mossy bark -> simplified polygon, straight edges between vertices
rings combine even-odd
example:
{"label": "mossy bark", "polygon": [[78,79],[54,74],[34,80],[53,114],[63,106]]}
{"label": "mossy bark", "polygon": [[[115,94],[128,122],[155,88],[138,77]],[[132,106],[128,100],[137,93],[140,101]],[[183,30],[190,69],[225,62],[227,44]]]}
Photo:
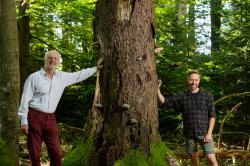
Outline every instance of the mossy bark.
{"label": "mossy bark", "polygon": [[5,147],[8,147],[8,152],[12,153],[7,153],[7,157],[5,153],[5,158],[9,158],[12,163],[11,165],[18,165],[18,137],[19,129],[17,112],[18,108],[19,94],[19,61],[18,50],[17,27],[15,5],[15,0],[1,0],[0,3],[0,54],[1,52],[0,61],[0,138],[4,143]]}

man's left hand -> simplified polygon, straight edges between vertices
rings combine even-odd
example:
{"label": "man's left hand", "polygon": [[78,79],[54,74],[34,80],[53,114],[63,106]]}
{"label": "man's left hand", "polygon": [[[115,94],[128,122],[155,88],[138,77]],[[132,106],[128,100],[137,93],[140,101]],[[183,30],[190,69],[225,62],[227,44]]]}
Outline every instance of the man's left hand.
{"label": "man's left hand", "polygon": [[212,141],[212,135],[210,134],[206,134],[204,138],[204,142],[208,143]]}

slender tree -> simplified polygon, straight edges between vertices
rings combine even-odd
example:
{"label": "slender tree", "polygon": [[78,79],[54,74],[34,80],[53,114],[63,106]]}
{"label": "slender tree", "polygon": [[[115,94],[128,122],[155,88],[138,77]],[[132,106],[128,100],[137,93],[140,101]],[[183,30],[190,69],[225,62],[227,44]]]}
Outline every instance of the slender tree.
{"label": "slender tree", "polygon": [[187,0],[176,0],[176,7],[178,12],[175,14],[177,14],[176,19],[176,25],[172,25],[177,28],[175,28],[174,37],[175,35],[174,44],[177,46],[182,50],[183,50],[183,55],[187,55],[188,54],[188,50],[187,33],[187,26],[186,28],[187,22]]}
{"label": "slender tree", "polygon": [[[1,0],[0,3],[0,54],[1,52],[0,61],[0,115],[0,138],[6,147],[5,150],[7,149],[9,151],[4,154],[6,159],[8,160],[8,165],[18,165],[18,120],[17,113],[19,97],[19,64],[18,49],[17,28],[15,2],[14,0]],[[4,156],[0,156],[1,160]]]}
{"label": "slender tree", "polygon": [[212,53],[220,50],[220,35],[221,19],[221,0],[211,0],[210,4],[211,8],[211,15],[210,13],[211,19],[211,49]]}
{"label": "slender tree", "polygon": [[185,25],[186,23],[186,19],[187,5],[186,6],[187,1],[185,0],[177,0],[176,3],[177,1],[178,15],[178,21],[180,25]]}
{"label": "slender tree", "polygon": [[94,103],[92,113],[89,117],[88,125],[92,131],[94,138],[93,150],[90,165],[95,165],[109,166],[113,165],[115,161],[122,158],[129,150],[138,149],[149,155],[151,144],[159,140],[158,129],[157,104],[157,79],[154,46],[155,25],[154,24],[154,0],[113,0],[109,1],[101,0],[97,0],[94,25],[94,30],[96,34],[96,40],[95,44],[99,47],[99,56],[104,59],[104,66],[98,74],[97,85]]}
{"label": "slender tree", "polygon": [[187,39],[188,47],[187,54],[190,55],[194,55],[195,49],[196,51],[196,47],[195,30],[195,6],[196,0],[191,0],[189,1],[188,16],[188,35]]}
{"label": "slender tree", "polygon": [[31,70],[31,66],[32,64],[30,59],[31,59],[29,51],[30,35],[30,28],[29,24],[30,20],[28,13],[27,15],[28,3],[26,3],[22,4],[23,1],[22,0],[19,6],[19,19],[17,20],[18,22],[18,34],[19,52],[19,63],[21,67],[20,68],[20,87],[23,87],[24,82]]}

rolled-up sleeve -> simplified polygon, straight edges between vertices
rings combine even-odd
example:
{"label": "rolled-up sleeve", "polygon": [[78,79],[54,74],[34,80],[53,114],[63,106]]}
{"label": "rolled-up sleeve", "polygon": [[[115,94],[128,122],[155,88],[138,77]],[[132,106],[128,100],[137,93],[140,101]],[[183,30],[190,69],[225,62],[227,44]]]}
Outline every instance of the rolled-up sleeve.
{"label": "rolled-up sleeve", "polygon": [[23,92],[21,99],[19,108],[18,113],[21,123],[21,125],[22,125],[28,124],[27,118],[29,103],[33,96],[34,92],[34,81],[32,76],[29,76],[24,85]]}
{"label": "rolled-up sleeve", "polygon": [[214,99],[212,94],[209,94],[208,99],[208,104],[209,118],[213,118],[212,117],[216,118],[216,111],[214,103]]}

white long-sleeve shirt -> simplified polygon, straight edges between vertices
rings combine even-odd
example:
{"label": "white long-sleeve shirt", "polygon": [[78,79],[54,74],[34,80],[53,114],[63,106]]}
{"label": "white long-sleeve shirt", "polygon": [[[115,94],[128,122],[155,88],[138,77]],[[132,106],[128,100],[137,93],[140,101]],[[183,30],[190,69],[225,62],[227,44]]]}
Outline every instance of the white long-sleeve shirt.
{"label": "white long-sleeve shirt", "polygon": [[53,76],[51,80],[47,77],[46,76],[46,72],[42,69],[30,75],[27,79],[24,85],[24,88],[18,112],[19,117],[21,121],[21,125],[28,124],[27,116],[28,112],[28,107],[30,107],[43,112],[48,113],[54,113],[61,97],[64,90],[67,86],[77,83],[86,79],[92,75],[96,72],[96,67],[92,67],[92,68],[83,69],[83,70],[77,72],[71,73],[59,71],[56,71]]}

